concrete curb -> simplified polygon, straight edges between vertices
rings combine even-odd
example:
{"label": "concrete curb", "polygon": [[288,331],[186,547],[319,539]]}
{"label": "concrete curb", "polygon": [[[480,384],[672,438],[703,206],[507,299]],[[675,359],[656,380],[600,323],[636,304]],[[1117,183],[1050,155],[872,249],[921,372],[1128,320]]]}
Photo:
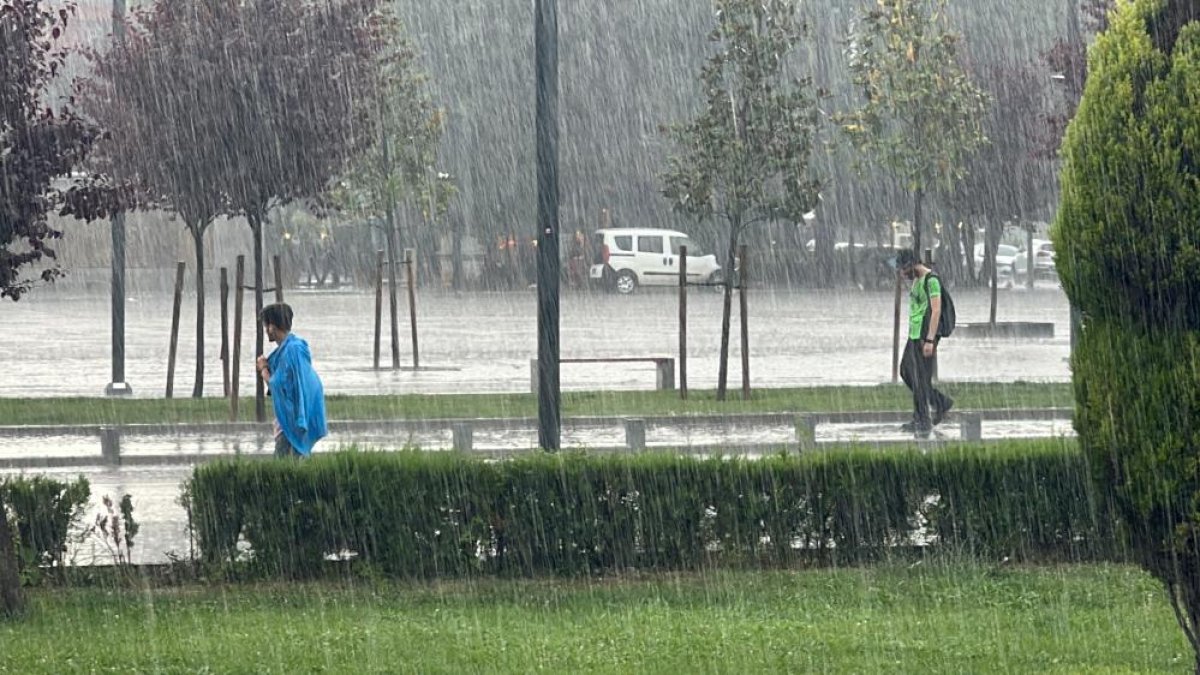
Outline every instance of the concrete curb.
{"label": "concrete curb", "polygon": [[[111,429],[123,436],[168,436],[207,435],[216,437],[254,434],[269,436],[272,428],[270,423],[241,422],[237,423],[0,426],[0,438],[16,438],[70,436],[100,436],[103,431]],[[635,416],[648,426],[687,425],[755,426],[772,425],[791,425],[798,416],[812,417],[822,424],[860,424],[901,423],[911,419],[911,413],[906,411],[842,412],[799,412],[773,413]],[[537,419],[533,417],[509,418],[447,418],[335,421],[329,423],[330,433],[376,432],[393,430],[401,432],[445,431],[469,423],[474,430],[511,430],[536,429]],[[1033,408],[955,411],[957,415],[969,414],[978,415],[982,421],[1071,420],[1074,414],[1074,408]],[[584,416],[563,418],[563,426],[573,428],[591,428],[621,426],[634,415],[617,416]]]}

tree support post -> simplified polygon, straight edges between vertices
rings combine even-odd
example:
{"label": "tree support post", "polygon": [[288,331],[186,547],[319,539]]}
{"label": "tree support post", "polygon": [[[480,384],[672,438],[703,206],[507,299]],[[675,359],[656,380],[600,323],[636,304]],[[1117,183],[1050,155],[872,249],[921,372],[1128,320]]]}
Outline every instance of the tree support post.
{"label": "tree support post", "polygon": [[893,353],[892,366],[892,383],[896,384],[899,380],[901,321],[902,281],[902,275],[898,269],[896,273],[894,307]]}
{"label": "tree support post", "polygon": [[384,268],[384,251],[377,251],[376,270],[376,292],[375,313],[373,366],[375,370],[380,370],[381,348],[382,316],[383,284]]}
{"label": "tree support post", "polygon": [[184,278],[186,263],[179,261],[177,266],[174,289],[172,319],[168,363],[168,369],[165,395],[168,400],[173,397],[174,379],[177,354],[178,340]]}
{"label": "tree support post", "polygon": [[419,368],[418,330],[417,325],[416,292],[415,288],[416,280],[415,268],[416,258],[414,249],[405,249],[406,278],[408,301],[410,312],[410,327],[413,367],[415,371]]}
{"label": "tree support post", "polygon": [[679,384],[680,398],[684,400],[688,399],[687,372],[687,251],[687,246],[681,246],[679,256]]}
{"label": "tree support post", "polygon": [[235,290],[234,334],[232,348],[230,394],[230,420],[236,422],[239,417],[239,386],[243,314],[243,302],[245,283],[245,257],[240,255],[236,257]]}
{"label": "tree support post", "polygon": [[229,397],[231,388],[230,375],[229,323],[228,305],[229,293],[228,268],[220,267],[220,302],[221,324],[221,339],[220,358],[222,362],[223,396]]}
{"label": "tree support post", "polygon": [[742,398],[748,401],[751,397],[749,344],[748,329],[748,283],[747,246],[743,243],[739,249],[739,281],[740,325],[742,372]]}
{"label": "tree support post", "polygon": [[275,286],[274,291],[276,303],[281,304],[285,302],[284,298],[283,277],[280,255],[273,255],[273,262],[274,282]]}

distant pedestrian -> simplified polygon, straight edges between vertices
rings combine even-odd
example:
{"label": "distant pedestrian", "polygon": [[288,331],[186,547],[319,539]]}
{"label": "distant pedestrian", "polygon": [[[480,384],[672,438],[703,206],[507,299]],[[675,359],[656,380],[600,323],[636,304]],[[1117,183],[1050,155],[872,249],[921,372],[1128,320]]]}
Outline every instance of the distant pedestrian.
{"label": "distant pedestrian", "polygon": [[257,367],[260,376],[269,388],[275,415],[275,456],[280,457],[309,457],[316,442],[327,435],[325,402],[322,382],[313,368],[311,352],[307,342],[292,333],[293,310],[288,304],[279,303],[266,306],[259,317],[267,337],[278,346],[269,356],[258,356]]}
{"label": "distant pedestrian", "polygon": [[932,378],[940,338],[938,333],[942,310],[943,291],[940,279],[920,260],[912,249],[903,249],[896,256],[896,267],[905,279],[911,281],[908,338],[901,365],[901,377],[913,394],[914,420],[901,426],[903,431],[914,433],[917,438],[929,438],[933,426],[940,424],[953,406],[953,399],[933,387]]}

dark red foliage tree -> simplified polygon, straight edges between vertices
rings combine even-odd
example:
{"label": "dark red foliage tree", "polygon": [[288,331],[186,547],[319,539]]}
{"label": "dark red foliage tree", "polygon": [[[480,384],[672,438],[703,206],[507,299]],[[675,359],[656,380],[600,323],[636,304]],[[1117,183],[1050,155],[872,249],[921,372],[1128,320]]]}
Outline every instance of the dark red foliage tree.
{"label": "dark red foliage tree", "polygon": [[165,208],[177,213],[193,240],[196,262],[196,367],[193,397],[203,396],[205,327],[205,264],[203,236],[216,217],[225,210],[222,183],[226,149],[222,143],[224,102],[217,93],[226,78],[221,27],[210,19],[205,4],[161,2],[138,14],[122,40],[107,52],[89,51],[94,78],[82,84],[82,111],[108,131],[91,164],[108,176],[119,176],[128,182],[140,208]]}
{"label": "dark red foliage tree", "polygon": [[[343,171],[348,161],[367,149],[375,137],[375,103],[380,82],[379,60],[387,45],[389,19],[382,13],[380,0],[333,0],[314,4],[301,0],[252,0],[237,4],[217,1],[210,20],[224,32],[220,39],[225,77],[216,95],[221,103],[221,128],[217,140],[224,150],[223,190],[230,204],[229,214],[245,216],[254,234],[255,312],[263,307],[263,229],[270,210],[275,206],[324,194],[330,182]],[[262,382],[256,386],[256,413],[261,420],[265,415]],[[262,325],[256,330],[256,355],[263,352]]]}
{"label": "dark red foliage tree", "polygon": [[[69,52],[59,41],[73,13],[73,5],[51,9],[42,0],[0,0],[0,297],[17,300],[38,281],[49,282],[62,275],[51,244],[63,234],[48,223],[47,214],[66,205],[66,184],[73,170],[85,159],[99,133],[72,111],[72,101],[55,100],[50,90],[61,70]],[[100,204],[94,193],[86,193],[92,198],[79,201],[71,212],[81,215]],[[31,277],[25,275],[28,268],[38,269]]]}
{"label": "dark red foliage tree", "polygon": [[[195,241],[197,260],[197,369],[194,396],[203,393],[203,234],[216,215],[246,216],[254,234],[256,316],[263,306],[263,227],[271,208],[299,199],[319,197],[342,168],[373,139],[375,91],[378,85],[378,58],[386,44],[385,17],[379,0],[334,0],[318,3],[307,0],[197,0],[185,3],[161,0],[139,14],[125,45],[105,54],[92,54],[97,76],[88,87],[88,108],[111,132],[111,142],[102,145],[106,171],[132,181],[142,201],[177,211]],[[256,354],[263,352],[262,330],[259,325]]]}
{"label": "dark red foliage tree", "polygon": [[[56,254],[50,246],[62,234],[48,223],[48,213],[66,203],[64,186],[60,184],[87,156],[97,132],[72,112],[69,101],[53,101],[50,89],[65,62],[67,51],[59,41],[72,15],[73,5],[51,9],[39,0],[0,0],[0,297],[17,300],[39,280],[49,283],[62,273],[53,262]],[[18,615],[23,609],[13,538],[4,503],[0,502],[0,616]],[[78,214],[100,202],[82,200],[73,207]],[[32,279],[24,275],[23,268],[42,266]],[[94,196],[91,191],[78,193]]]}

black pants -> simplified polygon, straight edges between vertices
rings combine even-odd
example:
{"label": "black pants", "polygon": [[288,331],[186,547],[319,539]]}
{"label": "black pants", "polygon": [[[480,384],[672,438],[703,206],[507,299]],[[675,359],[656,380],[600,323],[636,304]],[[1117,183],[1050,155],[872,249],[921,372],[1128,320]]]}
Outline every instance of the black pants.
{"label": "black pants", "polygon": [[285,435],[281,434],[275,440],[275,457],[280,458],[293,458],[302,459],[305,457],[293,447]]}
{"label": "black pants", "polygon": [[919,429],[931,429],[930,406],[940,411],[947,408],[948,397],[933,387],[932,377],[936,356],[928,358],[923,355],[923,341],[910,339],[906,345],[901,365],[901,377],[908,388],[913,392],[914,412],[913,424]]}

